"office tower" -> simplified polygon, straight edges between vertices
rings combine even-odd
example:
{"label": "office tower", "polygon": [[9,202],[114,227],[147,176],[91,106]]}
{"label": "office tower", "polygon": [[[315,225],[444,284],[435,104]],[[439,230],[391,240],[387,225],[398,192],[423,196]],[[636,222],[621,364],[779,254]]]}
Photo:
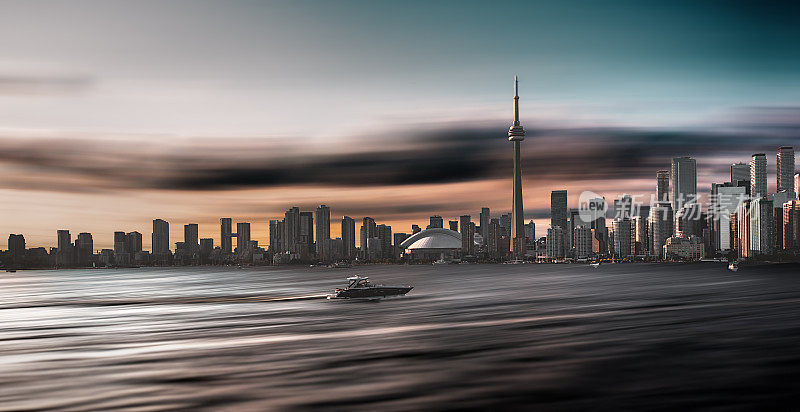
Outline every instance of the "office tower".
{"label": "office tower", "polygon": [[285,251],[285,247],[283,247],[283,242],[282,242],[284,230],[284,225],[283,220],[272,219],[274,220],[269,220],[269,251],[274,254],[281,253]]}
{"label": "office tower", "polygon": [[17,264],[21,261],[26,251],[26,246],[24,236],[21,234],[10,234],[8,240],[8,249],[11,259],[12,263]]}
{"label": "office tower", "polygon": [[696,160],[690,157],[677,157],[672,159],[671,175],[672,193],[672,205],[675,212],[679,211],[686,202],[696,202],[697,193],[696,185],[697,183]]}
{"label": "office tower", "polygon": [[649,224],[647,216],[639,215],[632,218],[632,228],[634,232],[634,241],[633,250],[636,255],[646,255],[650,253],[649,247],[648,228]]}
{"label": "office tower", "polygon": [[783,220],[784,216],[783,209],[784,204],[794,199],[794,195],[793,191],[785,190],[781,190],[772,197],[773,207],[772,221],[773,225],[772,235],[772,239],[774,243],[773,248],[773,252],[783,250],[783,238],[784,224]]}
{"label": "office tower", "polygon": [[388,259],[392,257],[392,229],[390,225],[381,224],[376,226],[377,236],[380,242],[380,257],[384,259]]}
{"label": "office tower", "polygon": [[410,236],[406,233],[397,232],[393,234],[393,255],[392,257],[396,259],[400,257],[400,255],[403,251],[402,247],[400,246],[402,242],[406,240]]}
{"label": "office tower", "polygon": [[292,253],[300,253],[299,247],[300,225],[300,212],[298,207],[292,207],[285,212],[284,221],[284,233],[283,240],[285,243],[285,252]]}
{"label": "office tower", "polygon": [[774,240],[773,225],[773,201],[762,197],[761,198],[753,199],[751,203],[749,220],[750,226],[750,249],[753,255],[769,255],[773,253]]}
{"label": "office tower", "polygon": [[201,263],[207,263],[209,258],[213,251],[214,247],[213,242],[213,238],[201,238],[199,241],[199,250]]}
{"label": "office tower", "polygon": [[315,251],[314,244],[314,223],[313,212],[300,212],[300,235],[298,241],[300,245],[300,251],[306,258]]}
{"label": "office tower", "polygon": [[779,148],[777,155],[777,192],[784,190],[794,192],[793,178],[795,173],[795,156],[793,147],[789,146],[784,146]]}
{"label": "office tower", "polygon": [[796,198],[796,199],[800,200],[800,173],[796,173],[794,176],[794,190]]}
{"label": "office tower", "polygon": [[440,215],[435,215],[430,217],[430,222],[428,226],[429,230],[431,228],[443,228],[443,219]]}
{"label": "office tower", "polygon": [[683,208],[674,212],[675,219],[674,228],[675,236],[679,237],[702,236],[702,214],[701,205],[697,203],[685,203]]}
{"label": "office tower", "polygon": [[632,241],[635,237],[635,233],[633,230],[633,225],[631,219],[627,218],[622,218],[613,220],[614,242],[614,246],[615,256],[619,258],[624,258],[633,254],[633,243]]}
{"label": "office tower", "polygon": [[368,251],[369,245],[368,240],[377,236],[377,227],[374,219],[370,217],[363,217],[362,224],[360,232],[360,245],[362,253],[365,257],[370,255]]}
{"label": "office tower", "polygon": [[520,144],[524,139],[525,132],[520,123],[519,116],[519,107],[518,80],[515,75],[514,117],[514,124],[509,128],[508,135],[508,140],[514,142],[514,171],[513,188],[512,221],[512,234],[511,234],[514,257],[514,259],[523,259],[526,252],[524,232],[524,216],[522,186],[521,169]]}
{"label": "office tower", "polygon": [[657,172],[657,186],[656,195],[657,201],[669,201],[669,185],[670,175],[668,170],[662,170]]}
{"label": "office tower", "polygon": [[[142,251],[142,234],[136,231],[126,233],[125,238],[125,251],[133,255],[137,253]],[[79,237],[80,240],[80,234]]]}
{"label": "office tower", "polygon": [[524,226],[526,241],[526,245],[528,244],[532,244],[536,241],[535,234],[535,223],[532,219]]}
{"label": "office tower", "polygon": [[471,229],[471,215],[462,215],[459,220],[460,224],[459,226],[461,235],[462,245],[461,251],[462,257],[474,254],[474,240],[473,235],[474,233]]}
{"label": "office tower", "polygon": [[479,217],[480,228],[481,234],[485,243],[488,238],[489,224],[491,218],[490,213],[490,209],[487,207],[482,207]]}
{"label": "office tower", "polygon": [[412,234],[415,234],[421,231],[421,229],[419,225],[413,224],[412,227]]}
{"label": "office tower", "polygon": [[649,218],[649,228],[651,248],[651,254],[655,256],[663,256],[663,247],[666,243],[667,239],[673,235],[673,212],[670,202],[659,202],[651,207]]}
{"label": "office tower", "polygon": [[325,254],[324,247],[327,239],[330,239],[330,208],[325,205],[319,205],[315,211],[316,231],[315,233],[316,237],[316,249],[317,257],[324,262],[328,262],[330,257]]}
{"label": "office tower", "polygon": [[738,203],[746,197],[746,188],[742,186],[733,186],[730,184],[712,184],[709,211],[712,221],[711,232],[712,230],[712,243],[714,250],[724,252],[734,249],[734,245],[731,244],[731,234],[730,230],[731,222],[731,213],[735,213]]}
{"label": "office tower", "polygon": [[574,228],[574,250],[575,258],[580,259],[587,259],[592,253],[592,245],[593,241],[592,236],[592,229],[586,226],[579,226]]}
{"label": "office tower", "polygon": [[752,155],[750,165],[750,173],[751,171],[750,180],[750,193],[753,198],[763,197],[767,196],[767,161],[765,153],[757,153]]}
{"label": "office tower", "polygon": [[498,218],[494,218],[489,220],[489,227],[488,238],[483,240],[487,246],[487,252],[491,258],[497,258],[499,254],[500,243],[500,239],[502,235],[500,224],[500,220]]}
{"label": "office tower", "polygon": [[59,267],[66,267],[71,266],[72,262],[71,255],[72,257],[72,244],[70,232],[67,230],[57,230],[57,249],[56,262]]}
{"label": "office tower", "polygon": [[629,195],[625,194],[619,198],[614,200],[614,210],[615,218],[620,219],[631,219],[634,215],[638,215],[638,211],[634,210],[633,198]]}
{"label": "office tower", "polygon": [[449,229],[454,231],[458,231],[458,226],[459,222],[456,220],[453,220],[449,221]]}
{"label": "office tower", "polygon": [[548,258],[562,258],[565,256],[564,247],[565,242],[563,238],[563,229],[559,226],[554,226],[547,229],[546,244],[546,253]]}
{"label": "office tower", "polygon": [[342,254],[344,259],[352,259],[355,255],[356,250],[355,243],[355,223],[354,219],[348,216],[343,216],[341,226]]}
{"label": "office tower", "polygon": [[169,254],[169,223],[161,219],[153,219],[152,244],[152,254]]}
{"label": "office tower", "polygon": [[250,222],[238,222],[236,228],[237,226],[237,231],[236,235],[237,239],[237,247],[236,249],[238,254],[241,255],[251,251],[252,245],[250,231]]}
{"label": "office tower", "polygon": [[735,163],[730,166],[730,181],[735,187],[737,182],[744,181],[749,182],[750,178],[750,165],[746,163]]}
{"label": "office tower", "polygon": [[232,218],[220,218],[220,232],[221,252],[224,254],[231,254],[233,249],[232,244]]}
{"label": "office tower", "polygon": [[115,231],[114,234],[114,245],[113,249],[115,254],[127,253],[126,246],[126,233],[121,231]]}
{"label": "office tower", "polygon": [[783,233],[782,248],[787,251],[796,252],[800,251],[800,200],[791,200],[783,204],[782,210],[783,216],[782,220],[783,226],[782,235]]}
{"label": "office tower", "polygon": [[508,237],[510,240],[511,236],[512,214],[509,213],[501,215],[500,220],[500,224],[502,232],[502,236]]}
{"label": "office tower", "polygon": [[567,228],[567,190],[556,190],[551,192],[551,227],[555,227],[557,226],[562,228],[562,230]]}
{"label": "office tower", "polygon": [[198,224],[191,223],[184,225],[184,247],[188,252],[193,253],[199,249],[199,229]]}

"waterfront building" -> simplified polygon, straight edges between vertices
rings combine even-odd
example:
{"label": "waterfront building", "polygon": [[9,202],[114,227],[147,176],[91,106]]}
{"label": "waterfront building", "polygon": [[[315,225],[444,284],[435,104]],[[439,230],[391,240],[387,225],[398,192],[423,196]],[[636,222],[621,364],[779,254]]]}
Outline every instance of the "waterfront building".
{"label": "waterfront building", "polygon": [[733,186],[737,186],[739,182],[747,182],[749,186],[749,184],[751,173],[749,163],[735,163],[730,166],[730,182]]}
{"label": "waterfront building", "polygon": [[750,193],[753,198],[765,197],[768,194],[767,189],[767,161],[765,153],[757,153],[752,155],[750,165],[750,173],[751,171],[750,180]]}
{"label": "waterfront building", "polygon": [[231,254],[233,249],[232,244],[232,218],[220,218],[220,234],[221,252],[224,254]]}
{"label": "waterfront building", "polygon": [[355,238],[355,220],[348,216],[343,216],[341,226],[342,258],[349,260],[354,258],[356,253]]}
{"label": "waterfront building", "polygon": [[696,159],[689,157],[677,157],[672,159],[671,175],[672,195],[672,208],[675,212],[680,211],[685,203],[690,202],[695,202],[697,195],[697,184]]}
{"label": "waterfront building", "polygon": [[663,259],[676,260],[701,260],[704,256],[704,247],[703,240],[697,236],[682,237],[678,236],[674,236],[667,239],[663,247]]}
{"label": "waterfront building", "polygon": [[556,259],[565,257],[563,229],[558,226],[548,228],[546,239],[546,253],[548,258]]}
{"label": "waterfront building", "polygon": [[777,192],[784,191],[788,191],[795,195],[793,180],[795,172],[795,154],[792,146],[784,146],[779,148],[777,155],[777,167],[776,171],[777,175]]}
{"label": "waterfront building", "polygon": [[657,178],[656,197],[657,201],[669,201],[669,191],[670,171],[666,170],[657,171]]}

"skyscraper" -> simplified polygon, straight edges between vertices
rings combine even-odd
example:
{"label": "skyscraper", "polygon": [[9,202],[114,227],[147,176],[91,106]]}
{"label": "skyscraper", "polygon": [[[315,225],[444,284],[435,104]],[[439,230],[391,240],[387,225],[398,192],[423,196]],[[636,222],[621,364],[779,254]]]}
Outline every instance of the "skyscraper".
{"label": "skyscraper", "polygon": [[274,219],[269,221],[269,249],[273,254],[281,253],[285,251],[285,247],[283,247],[283,242],[284,224],[283,220]]}
{"label": "skyscraper", "polygon": [[238,222],[237,225],[237,252],[240,256],[250,251],[252,246],[251,242],[250,229],[250,222]]}
{"label": "skyscraper", "polygon": [[562,228],[562,236],[564,231],[567,230],[567,190],[556,190],[551,192],[551,227],[555,227],[557,226]]}
{"label": "skyscraper", "polygon": [[153,219],[152,244],[152,253],[157,255],[160,254],[169,254],[169,223],[161,219]]}
{"label": "skyscraper", "polygon": [[665,170],[657,171],[657,186],[656,195],[657,201],[669,201],[669,171]]}
{"label": "skyscraper", "polygon": [[784,190],[794,192],[794,185],[792,180],[795,173],[795,156],[793,147],[789,146],[784,146],[779,148],[777,155],[777,192]]}
{"label": "skyscraper", "polygon": [[193,253],[199,250],[199,231],[198,224],[191,223],[184,225],[184,247],[187,252]]}
{"label": "skyscraper", "polygon": [[520,142],[524,140],[525,132],[519,121],[519,107],[518,80],[515,75],[514,117],[514,124],[509,128],[508,135],[508,140],[514,142],[514,168],[513,191],[512,221],[512,246],[515,259],[523,259],[526,251],[524,232],[524,216],[521,173],[521,165]]}
{"label": "skyscraper", "polygon": [[[142,234],[136,231],[126,233],[125,238],[125,248],[127,252],[133,255],[137,253],[142,251]],[[81,235],[84,235],[79,233],[78,240],[81,240]],[[90,239],[91,241],[91,234],[88,234]]]}
{"label": "skyscraper", "polygon": [[285,212],[284,225],[284,233],[283,240],[285,243],[285,251],[291,253],[300,253],[298,244],[300,233],[300,212],[298,207],[292,207]]}
{"label": "skyscraper", "polygon": [[232,253],[232,218],[220,218],[220,234],[221,250],[223,254],[228,254]]}
{"label": "skyscraper", "polygon": [[485,243],[488,238],[489,232],[488,233],[489,227],[489,223],[491,218],[490,215],[490,209],[487,207],[483,207],[479,216],[480,222],[481,234]]}
{"label": "skyscraper", "polygon": [[370,217],[364,217],[362,221],[362,225],[360,233],[360,245],[362,253],[366,256],[368,256],[369,239],[377,237],[377,227],[374,219]]}
{"label": "skyscraper", "polygon": [[114,253],[117,254],[127,253],[126,244],[126,233],[122,231],[115,231],[114,234]]}
{"label": "skyscraper", "polygon": [[341,226],[342,252],[344,258],[349,260],[353,258],[355,254],[355,223],[354,219],[348,216],[343,216]]}
{"label": "skyscraper", "polygon": [[673,218],[673,213],[670,202],[659,202],[651,207],[649,217],[649,241],[651,245],[651,254],[655,256],[663,256],[663,247],[666,243],[667,239],[672,236],[674,219]]}
{"label": "skyscraper", "polygon": [[461,215],[460,218],[460,223],[462,246],[461,252],[463,256],[461,257],[474,254],[474,239],[473,235],[474,233],[471,224],[471,215]]}
{"label": "skyscraper", "polygon": [[325,262],[329,259],[329,256],[325,256],[325,249],[324,247],[326,240],[330,239],[330,208],[325,205],[319,205],[315,211],[316,229],[316,252],[318,258]]}
{"label": "skyscraper", "polygon": [[430,222],[428,228],[443,228],[443,219],[440,215],[435,215],[430,217]]}
{"label": "skyscraper", "polygon": [[697,187],[696,160],[690,157],[677,157],[672,159],[671,177],[672,191],[673,196],[672,201],[673,209],[676,213],[682,208],[684,203],[697,201]]}
{"label": "skyscraper", "polygon": [[300,235],[298,241],[300,245],[300,252],[306,259],[311,254],[315,252],[314,246],[314,217],[312,212],[300,212]]}
{"label": "skyscraper", "polygon": [[57,249],[56,262],[57,266],[62,267],[68,267],[72,265],[72,247],[71,236],[69,230],[58,230],[57,233],[58,246]]}
{"label": "skyscraper", "polygon": [[449,221],[449,229],[454,231],[458,231],[458,227],[459,223],[457,220],[453,220]]}
{"label": "skyscraper", "polygon": [[757,153],[752,155],[750,165],[750,193],[753,198],[765,196],[768,194],[767,189],[767,161],[765,153]]}
{"label": "skyscraper", "polygon": [[750,165],[746,163],[735,163],[730,166],[730,181],[735,187],[738,181],[750,181]]}

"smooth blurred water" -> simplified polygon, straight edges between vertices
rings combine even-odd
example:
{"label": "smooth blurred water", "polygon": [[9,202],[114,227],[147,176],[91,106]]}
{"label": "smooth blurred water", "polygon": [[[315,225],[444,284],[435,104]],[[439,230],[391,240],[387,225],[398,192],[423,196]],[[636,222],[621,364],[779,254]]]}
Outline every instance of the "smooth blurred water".
{"label": "smooth blurred water", "polygon": [[[731,408],[797,408],[800,364],[800,275],[796,267],[745,268],[734,274],[722,264],[657,265],[653,264],[617,264],[594,268],[578,265],[505,265],[373,266],[350,269],[302,268],[195,268],[32,271],[0,275],[0,409],[139,410],[189,409],[266,410],[274,409],[399,410],[482,409],[497,407],[510,410]],[[323,299],[268,301],[266,297],[295,297],[329,292],[354,273],[363,273],[379,284],[413,284],[414,290],[405,298],[372,302],[327,301]]]}

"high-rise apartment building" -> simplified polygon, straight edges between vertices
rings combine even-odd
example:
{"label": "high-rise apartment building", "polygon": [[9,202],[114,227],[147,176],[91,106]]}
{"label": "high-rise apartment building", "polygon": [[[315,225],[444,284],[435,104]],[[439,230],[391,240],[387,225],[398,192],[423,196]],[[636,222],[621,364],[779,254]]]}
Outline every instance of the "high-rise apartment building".
{"label": "high-rise apartment building", "polygon": [[237,226],[237,231],[236,235],[237,239],[237,246],[236,250],[239,255],[243,255],[251,251],[252,249],[250,226],[250,222],[238,222],[236,228]]}
{"label": "high-rise apartment building", "polygon": [[343,258],[348,260],[354,258],[356,250],[355,241],[355,220],[348,216],[343,216],[341,224],[341,229],[342,251]]}
{"label": "high-rise apartment building", "polygon": [[746,163],[735,163],[730,166],[730,182],[734,185],[732,186],[737,186],[737,182],[749,182],[751,173],[750,170],[750,165]]}
{"label": "high-rise apartment building", "polygon": [[428,228],[443,228],[443,219],[440,215],[435,215],[430,217],[430,222],[428,226]]}
{"label": "high-rise apartment building", "polygon": [[671,175],[672,195],[672,202],[673,210],[677,213],[683,206],[686,202],[695,202],[697,195],[697,184],[696,159],[689,157],[677,157],[672,159]]}
{"label": "high-rise apartment building", "polygon": [[474,255],[474,230],[471,224],[471,215],[462,215],[459,220],[460,224],[462,245],[461,252],[462,256]]}
{"label": "high-rise apartment building", "polygon": [[657,182],[656,195],[657,201],[669,201],[669,190],[670,172],[667,170],[661,170],[657,172]]}
{"label": "high-rise apartment building", "polygon": [[170,252],[169,245],[169,223],[161,219],[153,219],[152,244],[152,252],[154,255],[167,254]]}
{"label": "high-rise apartment building", "polygon": [[221,252],[224,254],[231,254],[233,250],[232,243],[232,218],[220,218],[220,240]]}
{"label": "high-rise apartment building", "polygon": [[316,231],[315,233],[316,237],[316,249],[317,257],[324,262],[328,262],[330,257],[326,256],[324,247],[326,240],[330,239],[330,208],[325,205],[319,205],[315,211]]}
{"label": "high-rise apartment building", "polygon": [[199,251],[199,229],[198,224],[191,223],[184,225],[184,248],[187,252],[192,253]]}
{"label": "high-rise apartment building", "polygon": [[766,197],[768,193],[767,190],[767,161],[765,153],[757,153],[752,155],[750,165],[750,193],[753,198]]}
{"label": "high-rise apartment building", "polygon": [[793,180],[795,172],[795,156],[793,147],[789,146],[784,146],[779,148],[777,155],[777,193],[784,190],[789,191],[794,193],[794,185]]}
{"label": "high-rise apartment building", "polygon": [[488,237],[489,231],[489,223],[491,219],[490,213],[490,209],[487,207],[482,207],[479,217],[480,231],[483,238],[485,242]]}

